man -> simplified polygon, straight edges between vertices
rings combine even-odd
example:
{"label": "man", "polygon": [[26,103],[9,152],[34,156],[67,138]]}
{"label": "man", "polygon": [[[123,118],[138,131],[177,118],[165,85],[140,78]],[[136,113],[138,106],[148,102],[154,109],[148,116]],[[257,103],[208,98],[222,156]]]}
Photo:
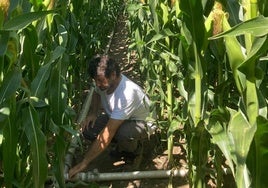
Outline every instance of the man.
{"label": "man", "polygon": [[[117,141],[117,149],[119,153],[123,151],[134,154],[139,151],[139,142],[148,137],[147,131],[146,118],[150,115],[149,106],[149,99],[140,87],[125,76],[121,74],[119,65],[112,59],[107,56],[94,57],[89,63],[89,75],[94,79],[96,87],[93,96],[90,110],[88,116],[82,124],[82,129],[84,137],[92,141],[91,146],[85,155],[83,160],[78,164],[69,170],[69,178],[72,178],[76,174],[86,169],[89,163],[105,150],[112,140],[112,139]],[[99,114],[101,107],[105,110],[105,114]]]}

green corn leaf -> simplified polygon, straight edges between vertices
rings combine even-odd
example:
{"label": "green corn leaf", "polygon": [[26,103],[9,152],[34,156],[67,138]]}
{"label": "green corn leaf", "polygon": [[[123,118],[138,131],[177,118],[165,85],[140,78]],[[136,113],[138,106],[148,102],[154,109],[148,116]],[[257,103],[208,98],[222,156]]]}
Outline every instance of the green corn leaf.
{"label": "green corn leaf", "polygon": [[4,125],[3,134],[3,141],[2,145],[3,155],[4,177],[6,185],[6,187],[12,187],[12,182],[14,181],[13,177],[14,178],[15,167],[17,159],[16,151],[18,139],[18,128],[14,122],[12,124],[12,118],[15,119],[15,117],[10,117],[0,124]]}
{"label": "green corn leaf", "polygon": [[38,71],[37,75],[31,84],[31,87],[32,95],[38,97],[42,98],[46,89],[45,85],[49,78],[51,73],[52,63],[57,59],[60,57],[61,57],[65,50],[65,48],[58,46],[52,53],[52,55],[47,58],[48,63],[41,67]]}
{"label": "green corn leaf", "polygon": [[[185,23],[186,27],[182,23],[182,31],[186,38],[190,43],[192,52],[188,51],[194,60],[192,61],[194,65],[193,66],[194,68],[192,76],[194,77],[194,83],[195,89],[194,87],[193,95],[189,99],[189,110],[193,119],[195,127],[198,124],[202,117],[202,112],[203,98],[202,94],[203,90],[202,79],[204,75],[203,70],[202,64],[203,58],[201,54],[202,48],[204,43],[205,37],[205,28],[203,16],[202,2],[193,0],[180,0],[180,7],[183,14],[182,21]],[[192,41],[190,40],[192,37]]]}
{"label": "green corn leaf", "polygon": [[265,54],[265,53],[268,49],[268,40],[267,36],[262,36],[264,37],[257,37],[253,42],[251,49],[246,58],[241,64],[238,69],[246,75],[247,75],[248,78],[253,78],[258,77],[255,72],[256,62],[261,55]]}
{"label": "green corn leaf", "polygon": [[257,128],[256,123],[255,125],[251,125],[248,121],[246,117],[243,113],[239,111],[231,118],[228,129],[229,135],[232,139],[234,143],[235,149],[234,153],[235,153],[237,160],[236,167],[236,182],[238,187],[249,187],[248,182],[250,182],[250,180],[248,176],[246,165],[246,160],[250,147],[251,143],[253,139]]}
{"label": "green corn leaf", "polygon": [[168,28],[161,30],[160,32],[153,36],[151,40],[148,42],[146,43],[149,44],[151,43],[167,37],[173,36],[177,36],[178,35],[174,33]]}
{"label": "green corn leaf", "polygon": [[175,131],[179,129],[179,121],[174,119],[175,120],[172,120],[170,125],[168,129],[167,135],[168,137],[172,136]]}
{"label": "green corn leaf", "polygon": [[257,89],[257,94],[258,98],[259,110],[258,108],[259,113],[259,117],[260,116],[266,117],[268,111],[266,101],[265,94],[262,92],[266,92],[261,90],[263,89]]}
{"label": "green corn leaf", "polygon": [[210,127],[209,132],[212,136],[212,142],[218,145],[225,157],[231,170],[233,174],[234,177],[235,175],[233,160],[236,160],[236,157],[233,155],[234,149],[232,142],[230,140],[226,131],[219,122],[214,123],[216,124],[211,125],[211,129]]}
{"label": "green corn leaf", "polygon": [[[201,168],[207,161],[207,153],[209,149],[210,141],[209,133],[207,131],[203,125],[203,122],[199,122],[202,124],[200,124],[193,129],[193,134],[191,140],[191,146],[190,146],[192,150],[192,162],[198,167],[196,168]],[[198,170],[197,171],[197,175],[200,179],[203,176],[204,170],[203,173],[201,169],[200,169]]]}
{"label": "green corn leaf", "polygon": [[127,8],[127,12],[131,15],[136,13],[134,12],[140,11],[141,10],[143,6],[140,4],[134,3],[132,4],[128,4]]}
{"label": "green corn leaf", "polygon": [[177,80],[177,88],[179,91],[181,96],[187,101],[188,101],[188,93],[185,88],[184,85],[184,84],[183,80],[179,79],[181,80]]}
{"label": "green corn leaf", "polygon": [[244,114],[241,113],[243,112],[237,112],[231,119],[231,120],[229,124],[228,130],[232,136],[234,140],[234,143],[236,147],[235,150],[236,150],[236,154],[238,158],[238,163],[245,163],[247,154],[249,150],[249,147],[251,143],[254,136],[256,130],[256,126],[252,125],[250,125],[247,119]]}
{"label": "green corn leaf", "polygon": [[235,36],[243,34],[249,33],[255,36],[263,36],[267,34],[268,32],[268,17],[259,16],[259,17],[254,18],[241,23],[233,27],[229,30],[222,33],[209,38],[210,39],[216,39],[221,37],[230,36]]}
{"label": "green corn leaf", "polygon": [[[55,172],[55,176],[60,187],[64,188],[65,186],[64,169],[64,165],[65,153],[67,145],[64,139],[64,135],[63,134],[56,136],[56,141],[54,147],[54,152],[56,155],[56,157],[54,161],[53,161]],[[60,132],[62,133],[62,131]]]}
{"label": "green corn leaf", "polygon": [[180,8],[183,13],[183,21],[186,25],[188,29],[191,33],[192,37],[196,43],[197,49],[201,50],[201,48],[203,45],[205,33],[205,28],[203,16],[203,12],[202,3],[201,1],[191,0],[181,0],[180,3]]}
{"label": "green corn leaf", "polygon": [[[4,121],[10,114],[10,110],[9,106],[3,106],[5,107],[1,107],[0,110],[0,122]],[[1,141],[0,143],[1,145]]]}
{"label": "green corn leaf", "polygon": [[5,31],[1,31],[0,34],[0,55],[3,56],[6,52],[8,42],[9,38],[9,32]]}
{"label": "green corn leaf", "polygon": [[251,187],[267,187],[268,183],[268,180],[266,174],[268,167],[268,159],[267,161],[268,153],[268,120],[260,116],[257,120],[257,130],[255,134],[253,143],[250,153],[252,157],[253,154],[253,158],[249,158],[247,161],[249,165],[249,168],[252,173],[253,181],[253,186]]}
{"label": "green corn leaf", "polygon": [[31,25],[26,28],[25,28],[23,33],[24,35],[24,39],[22,44],[23,52],[21,55],[21,65],[25,65],[28,66],[30,71],[29,72],[29,79],[32,80],[36,75],[40,66],[40,56],[37,54],[40,52],[37,52],[38,40],[37,29],[32,25]]}
{"label": "green corn leaf", "polygon": [[66,108],[67,102],[67,96],[68,94],[66,84],[64,79],[58,70],[55,68],[52,73],[51,78],[50,86],[49,87],[51,92],[49,94],[51,108],[52,118],[54,122],[58,125],[64,124],[63,123],[62,119]]}
{"label": "green corn leaf", "polygon": [[143,21],[145,21],[146,17],[146,10],[144,8],[140,7],[139,8],[137,11],[138,11],[137,15],[139,19],[139,20],[142,24]]}
{"label": "green corn leaf", "polygon": [[169,8],[167,4],[165,3],[160,3],[160,6],[162,10],[162,17],[163,25],[164,27],[167,22],[168,24],[169,18],[168,20],[169,13],[168,8]]}
{"label": "green corn leaf", "polygon": [[69,33],[68,32],[66,29],[65,24],[66,24],[65,21],[62,16],[56,15],[55,14],[54,19],[56,23],[58,32],[57,31],[58,35],[58,44],[63,47],[66,47],[67,45]]}
{"label": "green corn leaf", "polygon": [[35,109],[30,106],[27,107],[27,108],[23,110],[22,115],[24,117],[23,120],[24,129],[27,137],[30,144],[31,152],[32,166],[32,170],[34,187],[37,188],[44,187],[44,184],[46,180],[47,174],[47,169],[48,165],[46,155],[46,138],[42,131],[41,130],[38,113],[35,110]]}
{"label": "green corn leaf", "polygon": [[42,98],[46,89],[45,84],[49,78],[51,70],[51,64],[53,63],[49,63],[41,67],[38,71],[37,75],[31,84],[31,85],[32,96],[39,97],[37,98]]}
{"label": "green corn leaf", "polygon": [[229,114],[228,116],[226,112],[222,111],[224,110],[216,109],[218,110],[213,110],[211,113],[211,115],[207,129],[210,134],[212,138],[211,139],[212,143],[216,144],[221,150],[224,155],[233,174],[234,177],[235,175],[235,173],[233,161],[237,162],[236,157],[234,154],[235,149],[231,139],[229,137],[226,129],[226,125],[224,125],[229,118]]}
{"label": "green corn leaf", "polygon": [[252,80],[247,80],[246,83],[246,107],[248,120],[251,125],[254,125],[256,123],[256,119],[259,113],[259,108],[257,92],[255,81],[255,79],[254,78],[252,82]]}
{"label": "green corn leaf", "polygon": [[14,18],[7,21],[4,25],[2,30],[18,30],[22,29],[26,27],[31,23],[47,15],[56,12],[53,10],[49,11],[47,11],[31,12],[20,15]]}
{"label": "green corn leaf", "polygon": [[54,61],[60,57],[61,57],[63,53],[64,53],[66,49],[65,48],[61,46],[57,46],[52,53],[52,56],[49,60],[49,62],[53,62]]}
{"label": "green corn leaf", "polygon": [[259,10],[261,15],[263,15],[267,17],[268,15],[268,1],[266,0],[259,0],[257,1]]}
{"label": "green corn leaf", "polygon": [[21,72],[17,70],[14,70],[10,72],[4,77],[3,83],[0,88],[0,104],[1,104],[12,95],[14,94],[20,85],[21,79]]}
{"label": "green corn leaf", "polygon": [[158,9],[155,7],[159,6],[157,5],[158,1],[156,0],[149,0],[149,4],[151,13],[152,13],[153,21],[154,30],[158,33],[160,30],[159,26],[160,26],[158,18],[158,15],[156,11]]}
{"label": "green corn leaf", "polygon": [[78,38],[79,33],[78,26],[79,25],[74,14],[73,13],[69,13],[70,15],[71,24],[69,30],[70,28],[69,33],[69,35],[68,50],[70,54],[74,53],[76,52],[76,48],[78,44],[78,40],[79,36]]}
{"label": "green corn leaf", "polygon": [[239,17],[239,12],[243,10],[241,10],[241,5],[239,1],[235,0],[225,0],[224,3],[226,8],[226,12],[228,12],[228,18],[229,16],[228,20],[229,20],[231,25],[236,25],[240,23],[243,18]]}
{"label": "green corn leaf", "polygon": [[[240,93],[241,94],[245,87],[245,80],[243,77],[243,76],[239,70],[238,72],[238,67],[242,64],[245,58],[242,52],[241,46],[237,39],[233,36],[226,36],[225,39],[226,49],[229,60],[230,66],[232,70],[234,79],[236,83],[237,88]],[[228,22],[226,17],[224,15],[223,20],[223,30],[225,31],[230,29],[230,26]]]}
{"label": "green corn leaf", "polygon": [[42,6],[41,5],[43,1],[41,0],[28,0],[36,7]]}

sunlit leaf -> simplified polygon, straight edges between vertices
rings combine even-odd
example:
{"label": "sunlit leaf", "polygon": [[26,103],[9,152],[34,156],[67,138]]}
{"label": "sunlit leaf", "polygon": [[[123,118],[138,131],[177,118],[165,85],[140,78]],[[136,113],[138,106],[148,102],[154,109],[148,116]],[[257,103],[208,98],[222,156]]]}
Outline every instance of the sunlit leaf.
{"label": "sunlit leaf", "polygon": [[[10,108],[8,107],[1,107],[0,110],[0,122],[6,119],[10,114]],[[0,128],[1,130],[1,125]]]}
{"label": "sunlit leaf", "polygon": [[211,114],[210,120],[208,125],[207,128],[212,137],[211,139],[212,143],[217,144],[220,149],[224,155],[228,163],[234,176],[235,176],[235,171],[233,161],[236,162],[236,156],[234,155],[235,151],[235,149],[232,140],[228,135],[226,128],[224,128],[224,124],[223,123],[224,121],[228,121],[228,116],[222,111],[218,110],[214,110]]}
{"label": "sunlit leaf", "polygon": [[259,17],[254,18],[241,23],[233,27],[229,30],[217,35],[210,38],[211,39],[215,39],[226,36],[235,36],[248,33],[252,34],[255,36],[262,36],[267,34],[268,32],[268,17],[259,16]]}
{"label": "sunlit leaf", "polygon": [[170,67],[168,67],[170,72],[173,73],[177,73],[178,69],[178,68],[174,61],[170,61],[169,66]]}
{"label": "sunlit leaf", "polygon": [[258,58],[268,50],[268,40],[267,36],[265,36],[256,38],[255,39],[252,45],[251,49],[246,58],[239,66],[239,70],[244,73],[250,78],[255,77],[257,76],[255,72],[255,67],[257,63]]}
{"label": "sunlit leaf", "polygon": [[170,29],[166,28],[168,29],[165,29],[161,31],[152,37],[152,39],[148,42],[146,43],[148,44],[152,42],[154,42],[167,37],[171,36],[175,36],[178,34],[173,33]]}
{"label": "sunlit leaf", "polygon": [[179,121],[177,120],[173,120],[170,125],[169,127],[167,136],[169,137],[169,136],[173,135],[174,132],[179,129]]}
{"label": "sunlit leaf", "polygon": [[249,150],[250,145],[254,136],[256,130],[256,126],[252,125],[250,125],[245,115],[240,112],[237,112],[231,119],[228,129],[233,137],[235,146],[236,146],[235,151],[236,149],[236,154],[239,158],[238,159],[238,163],[245,163],[246,157]]}
{"label": "sunlit leaf", "polygon": [[256,124],[254,125],[250,125],[246,117],[243,113],[239,111],[231,118],[228,129],[229,135],[232,139],[234,143],[235,149],[235,154],[237,159],[236,180],[238,187],[248,187],[247,185],[250,181],[248,173],[245,172],[247,171],[246,164],[246,160],[250,147],[251,143],[253,139],[257,128]]}
{"label": "sunlit leaf", "polygon": [[24,28],[28,25],[34,21],[43,17],[47,15],[56,12],[53,10],[49,11],[47,11],[31,12],[23,14],[20,15],[12,19],[7,21],[4,25],[2,30],[19,30]]}
{"label": "sunlit leaf", "polygon": [[161,3],[160,2],[160,6],[163,12],[162,15],[163,25],[164,25],[169,21],[168,19],[169,11],[168,13],[168,8],[169,8],[167,4]]}

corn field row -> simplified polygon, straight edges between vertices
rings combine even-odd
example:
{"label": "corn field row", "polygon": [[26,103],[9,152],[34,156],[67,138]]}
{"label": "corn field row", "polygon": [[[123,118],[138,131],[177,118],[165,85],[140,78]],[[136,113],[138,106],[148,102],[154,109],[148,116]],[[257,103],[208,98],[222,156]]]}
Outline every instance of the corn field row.
{"label": "corn field row", "polygon": [[[237,187],[267,187],[267,181],[263,175],[268,163],[264,160],[267,153],[267,96],[267,27],[267,1],[196,1],[192,0],[166,1],[149,0],[138,4],[134,2],[128,6],[132,43],[131,47],[137,49],[142,73],[146,78],[146,89],[155,102],[154,107],[158,113],[159,125],[166,131],[165,135],[169,151],[169,162],[173,165],[172,147],[183,135],[187,141],[187,154],[190,171],[189,182],[191,187],[206,187],[206,176],[212,177],[217,187],[224,186],[222,167],[226,160],[234,178]],[[212,165],[208,165],[208,157]]]}

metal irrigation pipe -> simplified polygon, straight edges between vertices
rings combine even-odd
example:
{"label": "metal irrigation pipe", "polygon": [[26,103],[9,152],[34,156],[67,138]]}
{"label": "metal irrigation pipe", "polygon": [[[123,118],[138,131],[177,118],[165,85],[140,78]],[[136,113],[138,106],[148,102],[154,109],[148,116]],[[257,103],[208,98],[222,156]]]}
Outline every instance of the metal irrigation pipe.
{"label": "metal irrigation pipe", "polygon": [[[147,171],[143,171],[123,172],[118,172],[106,173],[90,172],[80,173],[76,174],[74,178],[73,178],[68,181],[79,181],[87,182],[100,181],[119,180],[144,179],[148,178],[152,179],[153,178],[160,178],[179,177],[184,177],[187,175],[188,171],[187,169],[174,169],[172,170],[161,170]],[[68,174],[65,174],[65,179],[68,179]]]}
{"label": "metal irrigation pipe", "polygon": [[[72,138],[70,145],[67,152],[65,156],[65,164],[64,173],[68,173],[69,170],[72,165],[72,162],[75,151],[78,144],[79,139],[78,135]],[[86,117],[89,110],[89,108],[91,104],[92,96],[94,91],[94,87],[92,86],[90,89],[89,93],[87,95],[86,99],[83,104],[81,111],[78,118],[77,123],[80,124],[85,118]]]}

